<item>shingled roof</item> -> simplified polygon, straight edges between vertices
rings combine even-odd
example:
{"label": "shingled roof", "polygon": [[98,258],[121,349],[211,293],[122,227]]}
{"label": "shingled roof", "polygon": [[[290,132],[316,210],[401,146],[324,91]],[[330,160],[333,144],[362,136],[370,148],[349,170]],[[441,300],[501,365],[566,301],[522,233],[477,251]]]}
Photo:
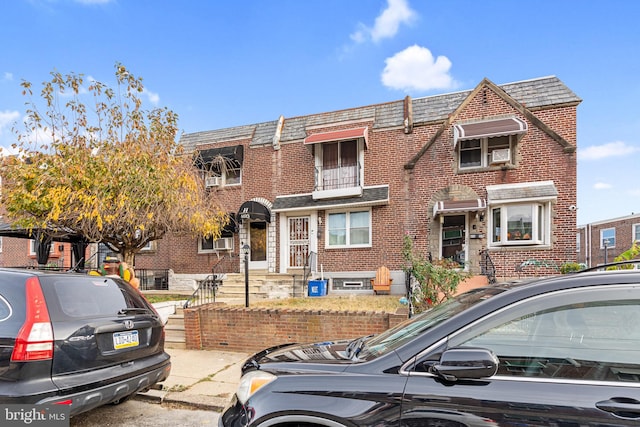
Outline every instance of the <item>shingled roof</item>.
{"label": "shingled roof", "polygon": [[[329,126],[344,122],[371,122],[373,130],[385,128],[402,126],[404,118],[404,100],[399,100],[386,103],[297,117],[285,118],[280,139],[281,143],[301,141],[307,136],[307,127]],[[561,80],[554,76],[505,84],[497,86],[518,102],[532,111],[565,104],[578,104],[582,100],[564,84]],[[180,142],[187,152],[194,151],[199,145],[250,139],[250,146],[271,145],[278,126],[278,119],[268,122],[186,134],[181,137]],[[412,99],[413,117],[413,124],[443,121],[465,100],[472,90],[457,92]]]}

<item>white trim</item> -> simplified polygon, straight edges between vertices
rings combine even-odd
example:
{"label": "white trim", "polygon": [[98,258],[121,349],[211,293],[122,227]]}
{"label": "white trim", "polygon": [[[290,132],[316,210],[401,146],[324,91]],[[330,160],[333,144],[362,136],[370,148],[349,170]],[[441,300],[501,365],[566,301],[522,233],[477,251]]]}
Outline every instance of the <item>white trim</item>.
{"label": "white trim", "polygon": [[603,235],[605,231],[613,230],[613,236],[614,244],[611,246],[607,246],[607,249],[611,249],[616,247],[616,242],[617,238],[616,234],[617,230],[616,227],[607,227],[609,228],[604,228],[600,229],[599,238],[599,243],[600,249],[604,249],[605,247],[603,244]]}
{"label": "white trim", "polygon": [[[640,232],[640,223],[635,223],[633,224],[632,225],[632,242],[640,240],[640,233],[636,233],[636,227]],[[1,246],[0,249],[1,251]]]}
{"label": "white trim", "polygon": [[[548,247],[551,243],[551,202],[536,200],[532,201],[526,200],[518,200],[513,203],[496,203],[489,206],[487,214],[487,244],[489,248],[524,247]],[[503,228],[508,222],[506,215],[510,207],[515,207],[517,206],[527,206],[531,208],[532,217],[531,222],[532,226],[530,239],[515,240],[509,240],[507,236],[508,230]],[[500,209],[500,229],[500,241],[494,241],[494,234],[493,213],[494,209]],[[539,217],[537,209],[542,207],[541,214],[544,218]],[[542,219],[542,230],[538,230],[539,223]],[[541,241],[536,240],[538,234],[541,234]]]}
{"label": "white trim", "polygon": [[[372,241],[373,237],[372,234],[373,222],[371,209],[359,209],[344,209],[327,211],[325,217],[324,229],[325,235],[325,249],[344,249],[365,248],[369,248],[373,245]],[[368,237],[369,243],[365,244],[353,244],[349,243],[342,245],[330,245],[329,226],[329,216],[335,214],[346,214],[346,232],[345,239],[349,241],[348,236],[351,229],[350,224],[350,217],[352,213],[359,213],[361,212],[368,212],[369,219],[368,228]]]}
{"label": "white trim", "polygon": [[[314,204],[313,207],[309,206],[305,206],[289,208],[272,209],[271,211],[274,213],[301,212],[309,211],[310,208],[319,210],[350,209],[350,208],[367,207],[382,205],[387,205],[389,202],[389,197],[387,192],[387,197],[383,199],[361,202],[346,202],[338,204],[330,204],[322,205]],[[276,199],[289,198],[294,198],[306,196],[312,196],[312,193],[301,193],[297,194],[293,194],[289,195],[277,196]],[[379,185],[363,187],[363,191],[376,188],[389,188],[388,183],[383,185]]]}

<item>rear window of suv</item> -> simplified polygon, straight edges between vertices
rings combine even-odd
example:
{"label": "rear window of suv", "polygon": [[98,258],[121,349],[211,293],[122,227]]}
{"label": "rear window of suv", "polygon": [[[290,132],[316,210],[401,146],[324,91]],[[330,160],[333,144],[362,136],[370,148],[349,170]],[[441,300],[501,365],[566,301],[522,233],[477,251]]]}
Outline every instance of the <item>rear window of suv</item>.
{"label": "rear window of suv", "polygon": [[12,313],[12,308],[8,301],[1,295],[0,296],[0,323],[5,321],[9,319],[11,317]]}
{"label": "rear window of suv", "polygon": [[[149,307],[140,295],[126,283],[121,283],[112,278],[95,276],[86,276],[58,275],[39,278],[44,285],[44,293],[54,297],[58,310],[53,310],[52,317],[57,312],[64,317],[70,318],[115,316],[121,310],[133,308],[149,309]],[[48,296],[46,301],[51,302]],[[50,309],[52,305],[48,304]]]}
{"label": "rear window of suv", "polygon": [[27,276],[23,274],[11,273],[3,272],[0,281],[0,337],[15,337],[24,322],[26,314],[26,299],[24,285]]}

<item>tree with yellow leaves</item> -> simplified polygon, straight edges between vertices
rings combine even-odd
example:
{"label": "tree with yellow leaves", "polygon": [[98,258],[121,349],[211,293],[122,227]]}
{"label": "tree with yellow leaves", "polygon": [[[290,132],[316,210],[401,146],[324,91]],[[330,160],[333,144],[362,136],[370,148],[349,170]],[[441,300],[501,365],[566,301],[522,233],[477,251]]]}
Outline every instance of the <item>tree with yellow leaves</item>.
{"label": "tree with yellow leaves", "polygon": [[[89,242],[103,242],[122,255],[124,261],[131,265],[135,254],[150,242],[161,238],[168,233],[189,233],[195,236],[217,237],[228,219],[224,209],[206,192],[199,172],[193,163],[193,157],[182,152],[182,148],[176,141],[177,129],[177,114],[165,108],[145,110],[142,105],[143,83],[120,64],[115,64],[116,89],[78,74],[63,75],[54,71],[50,81],[43,83],[40,103],[34,100],[32,84],[23,80],[23,94],[28,98],[24,130],[17,130],[16,155],[4,156],[0,172],[3,178],[1,201],[9,219],[14,226],[35,230],[45,230],[50,236],[71,235],[82,236]],[[85,99],[92,99],[90,108]]]}

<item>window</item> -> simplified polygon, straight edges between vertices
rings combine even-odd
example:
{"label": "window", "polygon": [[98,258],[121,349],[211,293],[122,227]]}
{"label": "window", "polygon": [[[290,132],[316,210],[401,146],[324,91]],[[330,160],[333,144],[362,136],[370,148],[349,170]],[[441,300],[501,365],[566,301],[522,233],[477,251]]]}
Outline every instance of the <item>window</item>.
{"label": "window", "polygon": [[[634,224],[632,227],[632,242],[639,241],[640,241],[640,224]],[[0,248],[1,250],[1,246]]]}
{"label": "window", "polygon": [[491,208],[490,227],[491,231],[491,244],[495,246],[516,245],[537,245],[548,244],[550,240],[549,231],[549,225],[550,217],[549,213],[550,207],[549,203],[525,203],[521,204],[513,204],[494,207]]}
{"label": "window", "polygon": [[616,240],[616,228],[609,228],[607,229],[602,229],[600,232],[601,249],[608,248],[615,248]]}
{"label": "window", "polygon": [[[36,250],[36,241],[32,239],[30,239],[29,248],[29,256],[35,256],[37,255]],[[55,241],[51,243],[50,251],[50,255],[54,255],[56,247]]]}
{"label": "window", "polygon": [[220,251],[232,251],[234,246],[233,243],[233,237],[223,237],[216,239],[210,238],[200,238],[198,242],[198,253],[212,253]]}
{"label": "window", "polygon": [[228,185],[241,185],[241,180],[244,148],[241,144],[234,146],[230,146],[207,149],[200,151],[196,159],[196,164],[202,171],[205,176],[204,178],[206,187],[211,188]]}
{"label": "window", "polygon": [[321,145],[321,163],[318,168],[320,171],[320,175],[317,184],[318,189],[327,190],[355,187],[360,185],[358,161],[359,153],[358,140],[343,141],[330,143],[325,143]]}
{"label": "window", "polygon": [[367,247],[371,245],[371,218],[370,211],[361,211],[334,213],[328,214],[328,222],[327,226],[328,230],[327,247]]}
{"label": "window", "polygon": [[232,166],[227,165],[223,173],[220,169],[215,167],[211,170],[213,174],[210,179],[206,180],[206,187],[213,187],[233,185],[241,185],[241,168],[236,165]]}
{"label": "window", "polygon": [[509,158],[505,163],[513,164],[512,157],[514,135],[504,135],[502,136],[464,140],[459,142],[459,165],[460,169],[485,167],[491,166],[493,162],[493,152],[497,150],[502,150],[500,158]]}
{"label": "window", "polygon": [[640,324],[638,317],[640,302],[638,292],[629,288],[608,286],[586,291],[574,291],[570,294],[560,292],[518,305],[498,314],[490,316],[481,322],[449,339],[450,347],[478,347],[492,349],[501,361],[497,376],[526,377],[600,381],[638,381],[640,353]]}
{"label": "window", "polygon": [[155,251],[156,249],[156,242],[154,241],[149,241],[151,242],[147,242],[147,244],[141,248],[140,249],[141,252],[148,252]]}
{"label": "window", "polygon": [[576,236],[576,252],[580,252],[581,250],[581,236],[579,232]]}

